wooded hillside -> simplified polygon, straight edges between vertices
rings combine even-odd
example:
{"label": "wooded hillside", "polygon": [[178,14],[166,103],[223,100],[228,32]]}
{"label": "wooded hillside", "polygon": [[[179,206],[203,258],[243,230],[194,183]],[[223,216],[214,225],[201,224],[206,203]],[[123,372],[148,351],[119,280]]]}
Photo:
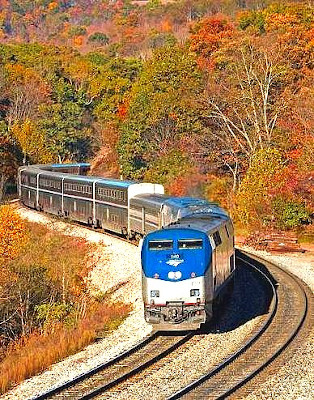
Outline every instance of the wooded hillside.
{"label": "wooded hillside", "polygon": [[163,4],[157,0],[146,2],[114,1],[35,1],[0,1],[0,136],[0,156],[1,187],[15,175],[17,166],[24,162],[41,162],[94,159],[94,172],[119,177],[157,181],[164,184],[169,192],[178,195],[199,195],[217,201],[230,210],[236,220],[246,227],[264,226],[288,229],[305,226],[310,223],[313,210],[313,138],[314,116],[313,75],[314,15],[312,2],[237,1],[217,0],[180,1]]}

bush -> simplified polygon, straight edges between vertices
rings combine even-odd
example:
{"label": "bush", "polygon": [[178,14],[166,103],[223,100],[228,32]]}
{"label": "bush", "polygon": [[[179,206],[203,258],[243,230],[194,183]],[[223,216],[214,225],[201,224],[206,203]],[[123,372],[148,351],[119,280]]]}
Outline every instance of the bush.
{"label": "bush", "polygon": [[[9,340],[16,341],[20,336],[29,334],[35,329],[41,328],[48,316],[55,315],[56,320],[58,315],[62,321],[62,306],[58,308],[56,304],[74,305],[72,315],[66,318],[75,318],[79,312],[81,303],[85,301],[86,285],[86,280],[89,270],[86,266],[87,258],[90,247],[84,240],[65,236],[59,233],[54,233],[39,224],[29,223],[23,223],[22,229],[18,222],[14,222],[14,229],[3,221],[1,227],[10,232],[9,242],[6,238],[4,249],[7,255],[15,256],[13,261],[7,262],[5,268],[0,269],[0,297],[4,300],[0,301],[0,320],[4,321],[0,326],[0,338],[5,346]],[[26,246],[19,248],[20,235],[27,231],[28,242]],[[16,231],[18,238],[14,237],[14,244],[11,245],[12,236]],[[17,309],[23,309],[24,316],[17,313]],[[0,239],[0,247],[2,243]]]}
{"label": "bush", "polygon": [[282,197],[276,197],[273,202],[273,208],[275,220],[276,225],[281,229],[293,229],[305,224],[309,224],[311,222],[310,213],[307,209],[304,203],[293,200],[288,201]]}
{"label": "bush", "polygon": [[[92,249],[85,240],[67,236],[52,231],[41,225],[33,223],[24,223],[23,226],[27,232],[28,241],[26,246],[20,249],[14,236],[1,242],[1,228],[13,234],[17,228],[17,238],[19,243],[21,231],[18,218],[9,207],[0,207],[0,245],[4,247],[6,254],[14,255],[14,261],[6,261],[6,266],[0,269],[0,355],[2,359],[0,365],[0,392],[4,392],[13,385],[41,371],[51,364],[79,350],[114,327],[118,326],[130,310],[129,306],[118,304],[110,305],[107,296],[100,301],[91,296],[87,287],[87,278],[89,271],[87,259]],[[11,214],[16,222],[12,227],[9,223]]]}
{"label": "bush", "polygon": [[2,261],[6,261],[15,258],[19,254],[26,242],[27,236],[25,230],[25,225],[21,218],[17,214],[9,205],[0,206],[0,265]]}
{"label": "bush", "polygon": [[62,322],[65,326],[72,326],[75,322],[75,315],[77,314],[77,310],[75,308],[72,304],[62,303],[51,303],[47,304],[46,303],[38,305],[34,308],[37,314],[37,319],[42,325],[45,331],[53,332],[55,326],[58,322]]}
{"label": "bush", "polygon": [[99,32],[95,32],[95,33],[89,36],[88,41],[90,43],[95,43],[101,45],[105,45],[109,44],[109,38],[106,34]]}

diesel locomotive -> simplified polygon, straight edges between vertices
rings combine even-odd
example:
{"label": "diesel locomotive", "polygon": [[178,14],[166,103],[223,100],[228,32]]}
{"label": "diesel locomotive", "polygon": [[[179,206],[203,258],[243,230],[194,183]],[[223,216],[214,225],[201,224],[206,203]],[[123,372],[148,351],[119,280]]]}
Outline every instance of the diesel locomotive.
{"label": "diesel locomotive", "polygon": [[166,196],[162,185],[96,177],[86,175],[90,167],[87,163],[36,165],[20,167],[18,173],[18,189],[21,202],[26,206],[80,222],[140,240],[141,251],[143,295],[145,319],[158,330],[174,330],[197,329],[203,323],[212,318],[214,305],[231,285],[235,271],[234,236],[232,221],[226,212],[216,204],[196,198]]}
{"label": "diesel locomotive", "polygon": [[232,287],[235,267],[234,242],[234,234],[232,222],[227,214],[219,207],[209,203],[198,206],[186,206],[181,210],[183,217],[161,230],[157,230],[146,235],[142,244],[142,269],[143,295],[145,319],[158,330],[183,330],[196,329],[212,318],[214,305],[218,303]]}

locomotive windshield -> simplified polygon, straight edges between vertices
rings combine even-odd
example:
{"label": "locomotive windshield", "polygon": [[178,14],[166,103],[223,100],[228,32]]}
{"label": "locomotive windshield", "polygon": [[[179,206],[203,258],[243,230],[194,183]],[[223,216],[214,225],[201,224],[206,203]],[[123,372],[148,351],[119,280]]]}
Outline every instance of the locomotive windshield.
{"label": "locomotive windshield", "polygon": [[202,249],[203,247],[203,240],[201,239],[184,239],[182,240],[178,240],[178,247],[180,250],[185,249]]}
{"label": "locomotive windshield", "polygon": [[155,250],[153,251],[164,250],[172,250],[173,248],[173,240],[152,240],[148,242],[149,251],[150,250]]}

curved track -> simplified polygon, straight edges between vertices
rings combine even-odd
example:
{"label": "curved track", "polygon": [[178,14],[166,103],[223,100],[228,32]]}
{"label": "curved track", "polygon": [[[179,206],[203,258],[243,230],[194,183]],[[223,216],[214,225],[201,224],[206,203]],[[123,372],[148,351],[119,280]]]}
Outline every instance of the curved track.
{"label": "curved track", "polygon": [[[223,399],[231,396],[246,387],[250,387],[248,382],[255,377],[282,353],[299,334],[305,324],[311,326],[311,312],[313,305],[313,295],[309,289],[300,279],[279,267],[255,256],[238,251],[237,261],[252,269],[263,279],[272,299],[267,317],[262,324],[258,326],[246,343],[234,353],[196,381],[172,395],[166,400],[182,399]],[[194,336],[194,333],[163,335],[154,333],[134,347],[115,358],[72,380],[60,386],[33,399],[37,400],[50,399],[89,399],[97,397],[102,398],[101,394],[110,389],[126,381],[157,362],[175,350]],[[120,239],[136,244],[125,239]]]}
{"label": "curved track", "polygon": [[[311,327],[311,313],[309,309],[312,305],[312,294],[307,286],[295,276],[275,265],[259,258],[242,253],[238,260],[259,271],[271,286],[273,294],[273,298],[269,315],[263,325],[240,349],[199,379],[171,396],[166,400],[185,399],[224,399],[235,394],[235,398],[239,398],[236,394],[237,390],[242,389],[251,379],[255,377],[280,355],[299,334],[301,329],[306,323]],[[264,272],[266,263],[267,269],[271,274],[271,278]],[[246,388],[247,395],[251,390]],[[273,276],[277,282],[272,281]]]}

